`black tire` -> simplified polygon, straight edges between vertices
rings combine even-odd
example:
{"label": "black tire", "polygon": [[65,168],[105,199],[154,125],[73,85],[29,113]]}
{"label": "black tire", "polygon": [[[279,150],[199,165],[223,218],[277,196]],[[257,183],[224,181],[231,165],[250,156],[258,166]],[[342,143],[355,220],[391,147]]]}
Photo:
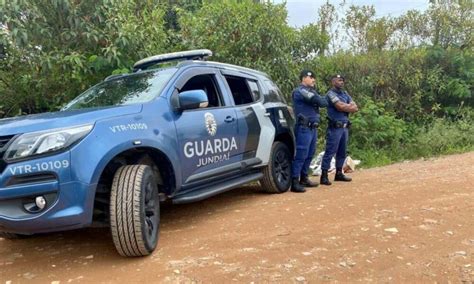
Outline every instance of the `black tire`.
{"label": "black tire", "polygon": [[264,176],[260,181],[261,186],[263,191],[270,193],[282,193],[287,192],[291,185],[291,172],[292,156],[288,148],[285,143],[279,142],[275,142],[272,146],[269,163],[267,167],[263,170]]}
{"label": "black tire", "polygon": [[25,236],[17,234],[5,232],[0,232],[0,238],[13,240],[14,239],[20,239],[24,237]]}
{"label": "black tire", "polygon": [[123,256],[143,256],[151,254],[156,247],[159,236],[160,212],[158,189],[152,169],[148,166],[144,165],[128,165],[120,167],[115,174],[111,190],[110,207],[110,224],[113,240],[118,253]]}

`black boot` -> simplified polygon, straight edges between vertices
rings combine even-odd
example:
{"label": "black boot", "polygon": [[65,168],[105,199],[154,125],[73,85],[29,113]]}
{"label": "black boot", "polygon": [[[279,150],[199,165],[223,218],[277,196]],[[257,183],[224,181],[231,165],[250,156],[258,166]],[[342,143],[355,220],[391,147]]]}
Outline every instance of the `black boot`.
{"label": "black boot", "polygon": [[300,183],[302,186],[307,187],[317,187],[319,184],[316,182],[311,181],[308,177],[309,176],[301,176],[299,184]]}
{"label": "black boot", "polygon": [[328,171],[326,170],[322,170],[322,172],[320,180],[320,184],[329,185],[333,184],[329,181],[328,175]]}
{"label": "black boot", "polygon": [[306,191],[304,187],[299,183],[299,179],[297,178],[292,178],[292,184],[291,191],[294,192],[302,193]]}
{"label": "black boot", "polygon": [[337,170],[334,180],[337,181],[341,181],[348,182],[352,181],[352,178],[349,177],[344,175],[342,171],[342,168],[341,170]]}

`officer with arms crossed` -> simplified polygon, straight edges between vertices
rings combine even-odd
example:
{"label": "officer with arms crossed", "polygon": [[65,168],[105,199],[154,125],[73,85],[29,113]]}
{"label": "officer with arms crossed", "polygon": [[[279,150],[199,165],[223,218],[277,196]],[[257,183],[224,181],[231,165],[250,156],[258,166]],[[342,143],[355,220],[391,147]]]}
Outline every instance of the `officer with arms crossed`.
{"label": "officer with arms crossed", "polygon": [[328,178],[328,172],[332,158],[336,154],[336,170],[335,181],[342,181],[349,182],[353,179],[344,175],[342,171],[343,165],[346,158],[346,149],[348,141],[348,129],[350,125],[349,117],[349,113],[354,113],[358,111],[358,107],[349,94],[343,90],[344,84],[344,78],[340,75],[333,76],[331,81],[333,88],[329,90],[327,94],[328,103],[328,126],[326,140],[326,147],[321,166],[322,172],[320,183],[326,185],[332,185]]}
{"label": "officer with arms crossed", "polygon": [[319,95],[314,88],[315,84],[314,72],[307,70],[303,70],[300,74],[300,78],[301,84],[293,91],[292,96],[294,111],[296,118],[295,132],[296,142],[296,152],[292,166],[292,186],[291,191],[296,192],[305,192],[305,187],[315,187],[319,184],[308,180],[308,172],[310,164],[316,149],[317,141],[317,130],[320,120],[319,107],[325,107],[329,104],[325,97]]}

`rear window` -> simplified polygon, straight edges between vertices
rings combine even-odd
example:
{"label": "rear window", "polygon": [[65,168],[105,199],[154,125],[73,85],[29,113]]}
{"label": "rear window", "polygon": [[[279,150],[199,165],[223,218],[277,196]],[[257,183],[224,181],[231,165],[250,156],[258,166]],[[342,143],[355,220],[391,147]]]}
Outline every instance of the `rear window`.
{"label": "rear window", "polygon": [[[227,82],[232,93],[233,98],[236,105],[241,105],[248,104],[254,102],[254,96],[249,88],[249,86],[247,83],[247,79],[245,78],[234,76],[225,76],[225,78]],[[257,85],[257,89],[258,91],[258,87]]]}
{"label": "rear window", "polygon": [[280,102],[286,104],[286,101],[280,90],[276,84],[270,80],[265,80],[264,83],[266,87],[268,92],[265,93],[264,97],[264,101],[265,103],[270,102]]}
{"label": "rear window", "polygon": [[254,102],[260,100],[261,96],[261,94],[260,90],[256,81],[252,80],[247,80],[247,83],[252,94]]}

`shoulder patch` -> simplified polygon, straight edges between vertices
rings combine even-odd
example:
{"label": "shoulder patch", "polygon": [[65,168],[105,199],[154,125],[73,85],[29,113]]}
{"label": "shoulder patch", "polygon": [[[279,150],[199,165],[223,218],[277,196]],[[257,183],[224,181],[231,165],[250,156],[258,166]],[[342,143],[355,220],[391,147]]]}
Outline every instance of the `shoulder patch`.
{"label": "shoulder patch", "polygon": [[336,93],[330,91],[327,95],[331,102],[334,104],[339,101],[340,101],[340,100],[337,95]]}
{"label": "shoulder patch", "polygon": [[304,88],[302,88],[301,87],[300,92],[304,98],[305,97],[307,99],[311,99],[315,94]]}

